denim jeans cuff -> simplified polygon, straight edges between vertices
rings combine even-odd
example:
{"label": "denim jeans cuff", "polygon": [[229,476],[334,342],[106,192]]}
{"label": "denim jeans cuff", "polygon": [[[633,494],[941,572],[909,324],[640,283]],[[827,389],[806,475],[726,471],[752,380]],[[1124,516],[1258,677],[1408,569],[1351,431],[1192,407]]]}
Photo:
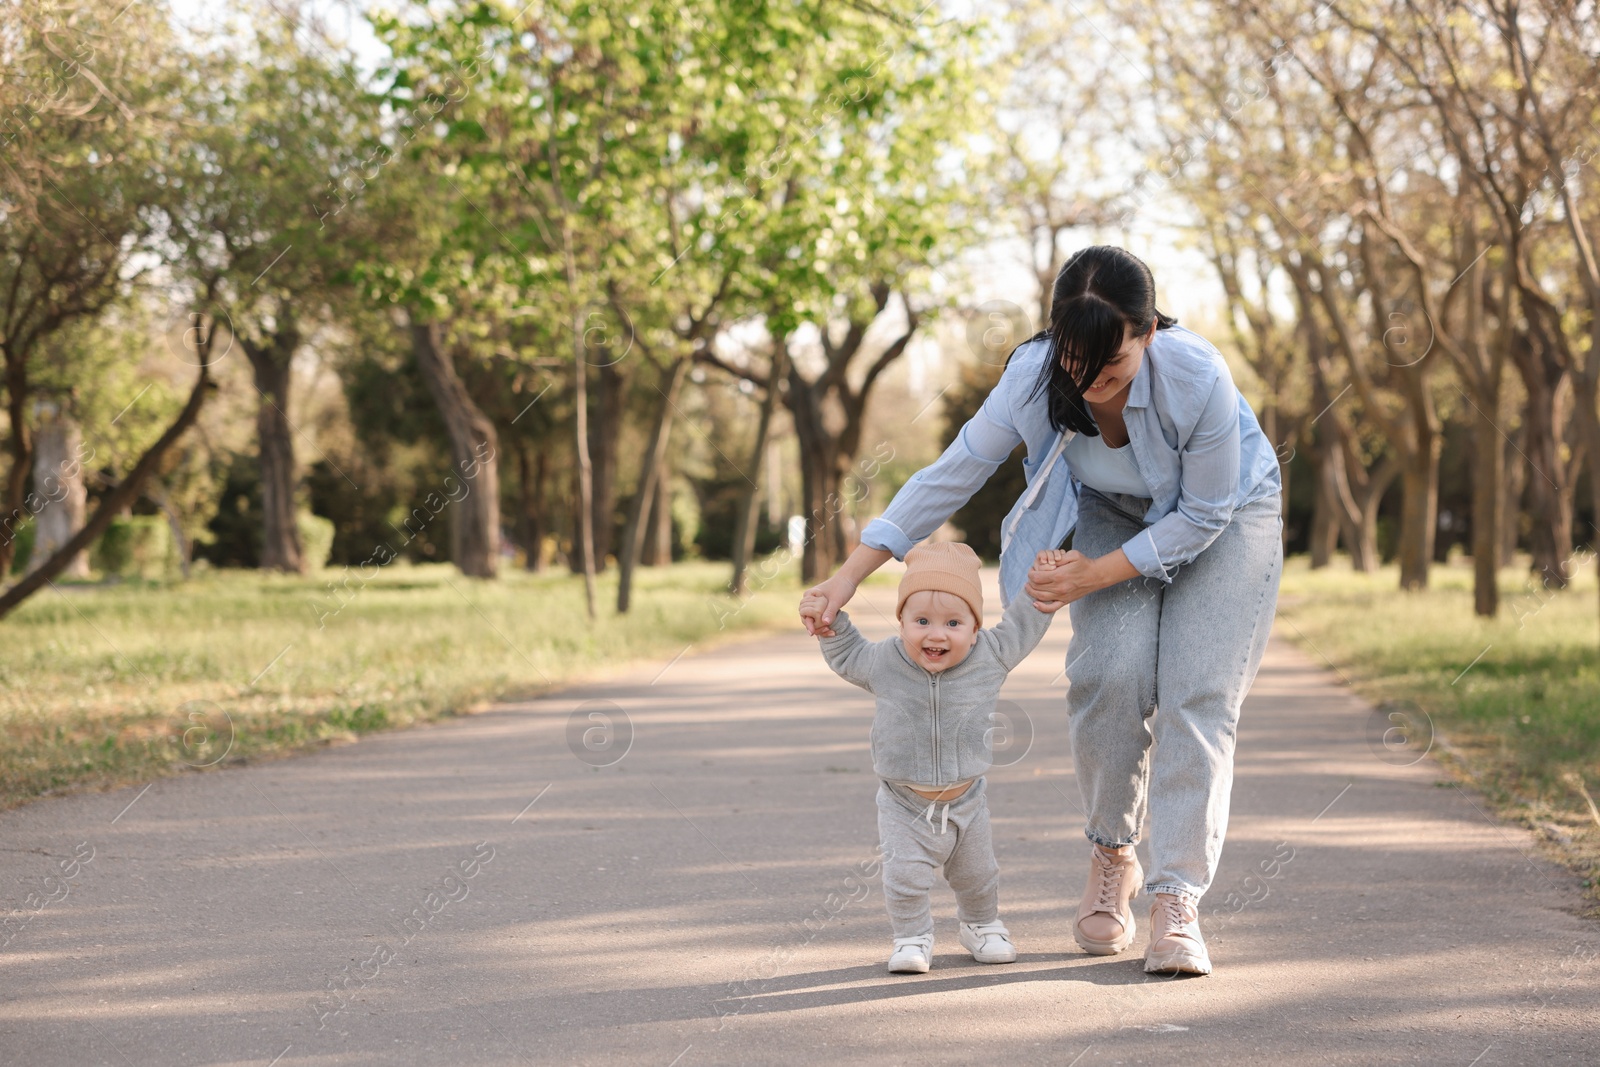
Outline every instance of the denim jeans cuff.
{"label": "denim jeans cuff", "polygon": [[1198,908],[1202,895],[1187,887],[1170,884],[1147,883],[1143,888],[1144,894],[1152,894],[1163,893],[1175,895],[1185,902]]}
{"label": "denim jeans cuff", "polygon": [[1120,842],[1108,837],[1101,836],[1086,828],[1084,835],[1093,843],[1108,849],[1119,849],[1139,843],[1137,835],[1129,840]]}

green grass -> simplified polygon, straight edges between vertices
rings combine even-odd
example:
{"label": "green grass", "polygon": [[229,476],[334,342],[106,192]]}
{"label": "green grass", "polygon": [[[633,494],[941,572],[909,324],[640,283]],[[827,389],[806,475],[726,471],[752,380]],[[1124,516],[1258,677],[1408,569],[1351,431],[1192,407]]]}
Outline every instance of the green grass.
{"label": "green grass", "polygon": [[1600,833],[1583,794],[1600,795],[1600,607],[1592,561],[1586,564],[1569,589],[1557,593],[1533,586],[1522,571],[1502,571],[1500,616],[1492,621],[1474,616],[1470,565],[1458,563],[1433,568],[1428,591],[1401,593],[1394,566],[1370,575],[1353,572],[1345,561],[1314,572],[1301,557],[1286,566],[1279,609],[1280,632],[1338,671],[1365,697],[1377,704],[1412,704],[1426,712],[1448,756],[1502,811],[1559,838],[1565,836],[1590,865],[1600,858]]}
{"label": "green grass", "polygon": [[630,614],[615,615],[615,570],[599,579],[599,621],[588,621],[581,578],[507,571],[494,583],[462,578],[452,567],[391,565],[363,580],[353,569],[300,578],[222,570],[176,584],[71,585],[41,592],[0,623],[0,809],[49,793],[111,786],[295,751],[471,710],[494,698],[527,695],[653,658],[667,661],[691,643],[702,647],[736,633],[792,623],[799,585],[792,566],[766,580],[759,569],[744,605],[725,594],[727,565],[689,563],[640,570]]}

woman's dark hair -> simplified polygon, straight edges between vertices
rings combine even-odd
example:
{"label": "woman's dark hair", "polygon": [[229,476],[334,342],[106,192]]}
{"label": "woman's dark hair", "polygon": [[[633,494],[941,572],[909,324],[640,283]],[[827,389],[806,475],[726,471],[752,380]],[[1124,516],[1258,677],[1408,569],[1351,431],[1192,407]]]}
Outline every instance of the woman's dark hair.
{"label": "woman's dark hair", "polygon": [[1121,348],[1129,331],[1143,337],[1154,322],[1158,329],[1168,329],[1178,321],[1156,309],[1153,276],[1144,262],[1125,250],[1114,246],[1093,246],[1078,251],[1064,264],[1053,286],[1050,325],[1030,340],[1049,339],[1051,349],[1032,395],[1047,394],[1050,423],[1058,432],[1067,429],[1097,437],[1098,431],[1082,396]]}

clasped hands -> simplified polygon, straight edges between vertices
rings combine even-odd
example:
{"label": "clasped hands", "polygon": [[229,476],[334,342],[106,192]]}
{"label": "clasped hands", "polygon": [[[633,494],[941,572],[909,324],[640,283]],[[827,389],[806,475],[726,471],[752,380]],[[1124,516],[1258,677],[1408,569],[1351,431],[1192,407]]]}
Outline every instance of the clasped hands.
{"label": "clasped hands", "polygon": [[1042,612],[1052,614],[1064,606],[1112,583],[1106,580],[1100,560],[1089,557],[1076,550],[1048,549],[1039,552],[1029,571],[1023,593],[1032,599],[1036,608]]}

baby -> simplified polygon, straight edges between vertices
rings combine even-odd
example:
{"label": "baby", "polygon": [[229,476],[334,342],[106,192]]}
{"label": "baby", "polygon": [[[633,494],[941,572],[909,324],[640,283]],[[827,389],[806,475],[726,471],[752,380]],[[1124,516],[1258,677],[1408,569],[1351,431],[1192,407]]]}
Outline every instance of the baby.
{"label": "baby", "polygon": [[[983,602],[977,554],[964,543],[920,545],[907,553],[898,599],[899,637],[869,643],[840,611],[829,634],[821,619],[826,604],[821,596],[804,597],[799,614],[814,621],[826,661],[838,675],[876,695],[876,708],[871,733],[874,769],[880,780],[877,798],[884,892],[894,939],[888,970],[892,973],[926,973],[931,966],[934,928],[929,896],[938,866],[957,897],[960,942],[979,963],[1013,963],[1017,954],[998,912],[999,871],[993,850],[983,773],[990,767],[992,714],[1007,674],[1039,644],[1052,619],[1023,594],[1010,602],[998,627],[982,629]],[[1038,563],[1054,567],[1063,553],[1043,552]]]}

